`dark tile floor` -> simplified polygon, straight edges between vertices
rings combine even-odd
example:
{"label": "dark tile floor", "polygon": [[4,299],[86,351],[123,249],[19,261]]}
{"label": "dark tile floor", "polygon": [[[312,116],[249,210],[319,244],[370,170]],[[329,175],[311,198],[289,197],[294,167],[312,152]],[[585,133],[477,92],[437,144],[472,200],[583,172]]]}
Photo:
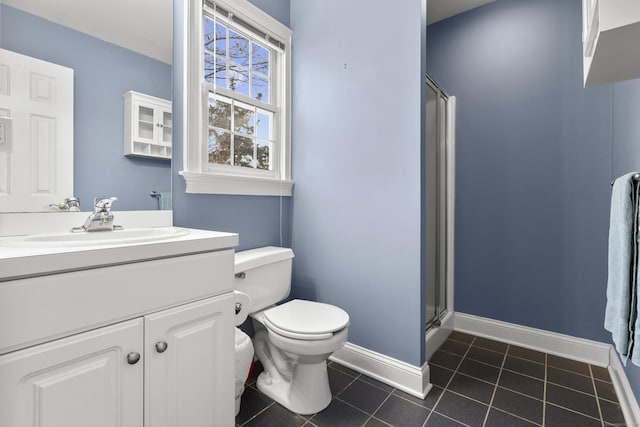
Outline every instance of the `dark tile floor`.
{"label": "dark tile floor", "polygon": [[333,400],[327,409],[310,416],[302,416],[291,413],[255,389],[255,378],[249,382],[242,399],[241,409],[236,419],[236,426],[256,426],[283,427],[294,426],[317,427],[438,426],[499,426],[503,427],[540,426],[553,427],[624,426],[624,419],[607,369],[594,366],[454,331],[429,362],[433,388],[423,401],[392,387],[335,363],[329,362],[328,368]]}

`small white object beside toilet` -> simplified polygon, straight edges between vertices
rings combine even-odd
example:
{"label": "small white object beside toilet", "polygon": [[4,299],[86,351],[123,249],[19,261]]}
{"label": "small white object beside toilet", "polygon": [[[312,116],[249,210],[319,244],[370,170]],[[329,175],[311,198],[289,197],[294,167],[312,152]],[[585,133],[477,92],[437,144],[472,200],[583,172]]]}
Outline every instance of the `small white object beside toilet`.
{"label": "small white object beside toilet", "polygon": [[316,413],[327,407],[331,400],[326,363],[327,358],[346,343],[348,335],[349,317],[345,311],[333,305],[303,300],[293,300],[277,306],[275,304],[285,299],[290,293],[293,252],[290,248],[265,247],[235,253],[235,290],[249,296],[249,308],[243,307],[252,319],[255,332],[253,343],[256,354],[264,368],[257,381],[258,389],[291,411],[303,415]]}
{"label": "small white object beside toilet", "polygon": [[237,328],[235,330],[235,372],[236,376],[235,381],[235,415],[238,415],[241,401],[241,397],[244,391],[245,385],[253,359],[254,353],[252,342],[248,336],[244,332]]}

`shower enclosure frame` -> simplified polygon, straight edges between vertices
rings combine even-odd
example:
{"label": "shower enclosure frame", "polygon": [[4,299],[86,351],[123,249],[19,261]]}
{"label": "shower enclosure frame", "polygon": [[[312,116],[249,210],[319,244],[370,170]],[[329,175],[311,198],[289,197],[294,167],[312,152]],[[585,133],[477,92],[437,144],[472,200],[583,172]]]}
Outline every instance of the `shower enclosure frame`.
{"label": "shower enclosure frame", "polygon": [[[424,285],[425,289],[425,356],[428,361],[435,351],[447,338],[453,329],[454,309],[454,229],[455,207],[455,130],[456,98],[447,94],[428,74],[425,80],[427,86],[426,115],[427,130],[425,156],[424,160],[427,170],[424,183],[426,192],[425,233],[425,261],[427,268]],[[435,118],[436,130],[430,129],[434,118],[432,109],[434,98],[429,96],[429,92],[434,95],[436,109]],[[433,301],[429,301],[431,287],[435,287]],[[435,310],[430,310],[429,303],[433,303]]]}

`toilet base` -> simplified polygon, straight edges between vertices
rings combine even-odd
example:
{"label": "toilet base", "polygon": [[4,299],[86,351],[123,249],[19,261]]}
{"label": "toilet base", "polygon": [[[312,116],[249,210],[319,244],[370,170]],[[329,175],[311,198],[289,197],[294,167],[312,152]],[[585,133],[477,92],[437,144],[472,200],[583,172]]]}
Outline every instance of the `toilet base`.
{"label": "toilet base", "polygon": [[326,359],[318,363],[298,363],[295,367],[291,380],[273,377],[266,371],[261,373],[257,381],[257,387],[263,393],[292,412],[302,415],[310,415],[321,411],[327,407],[331,400],[331,392],[329,386]]}

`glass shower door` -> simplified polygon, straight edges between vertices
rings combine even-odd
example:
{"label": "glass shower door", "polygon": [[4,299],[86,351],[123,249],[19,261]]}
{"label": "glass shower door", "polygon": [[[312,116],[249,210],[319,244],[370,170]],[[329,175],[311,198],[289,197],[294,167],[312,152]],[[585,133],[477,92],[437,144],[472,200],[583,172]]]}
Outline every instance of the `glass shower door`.
{"label": "glass shower door", "polygon": [[426,281],[425,285],[426,305],[426,329],[436,326],[440,326],[440,320],[446,312],[447,302],[447,257],[448,251],[447,192],[447,97],[434,82],[427,78],[427,92],[426,123],[427,127],[426,148],[426,219]]}

